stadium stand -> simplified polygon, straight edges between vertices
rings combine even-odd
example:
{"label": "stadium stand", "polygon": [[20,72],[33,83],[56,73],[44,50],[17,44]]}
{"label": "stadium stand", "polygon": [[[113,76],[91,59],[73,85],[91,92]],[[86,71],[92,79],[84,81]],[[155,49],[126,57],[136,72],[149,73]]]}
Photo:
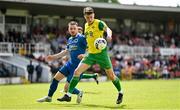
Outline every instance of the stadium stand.
{"label": "stadium stand", "polygon": [[[3,72],[7,75],[1,76],[4,77],[19,77],[23,78],[28,79],[28,75],[26,67],[29,63],[29,59],[26,58],[18,55],[14,55],[13,57],[1,57],[0,60],[1,65],[5,65],[5,69],[3,69]],[[44,64],[40,65],[43,67],[43,73],[40,80],[42,81],[40,82],[49,82],[51,79],[51,74],[49,66],[48,66]],[[38,64],[38,62],[37,61],[33,61],[33,65],[35,68]],[[36,74],[32,74],[35,76],[33,76],[33,80],[35,83],[36,75]]]}
{"label": "stadium stand", "polygon": [[[15,66],[17,70],[19,69],[23,69],[24,73],[18,72],[15,76],[24,76],[27,80],[27,75],[26,66],[31,58],[35,60],[35,65],[37,65],[37,61],[43,62],[46,73],[42,77],[42,82],[46,82],[50,81],[51,77],[48,73],[55,73],[62,64],[62,60],[48,63],[44,61],[44,56],[50,54],[59,52],[66,48],[66,44],[68,36],[66,24],[71,20],[75,20],[79,22],[80,26],[83,26],[84,20],[81,11],[84,6],[93,6],[97,13],[98,17],[103,19],[113,30],[113,41],[110,45],[110,53],[114,67],[119,68],[118,71],[120,71],[118,76],[128,80],[134,78],[140,79],[141,78],[161,78],[159,77],[169,78],[180,77],[180,15],[179,17],[180,9],[175,7],[163,7],[147,6],[129,5],[96,3],[61,1],[43,1],[38,0],[34,1],[26,0],[5,0],[0,2],[1,11],[0,16],[0,59],[1,63],[6,65]],[[104,74],[97,65],[90,69],[92,71],[101,71],[102,75]],[[3,76],[5,69],[1,69],[1,76]],[[47,69],[46,63],[50,66],[51,70]],[[63,13],[65,9],[67,13]],[[17,56],[18,53],[21,56]]]}

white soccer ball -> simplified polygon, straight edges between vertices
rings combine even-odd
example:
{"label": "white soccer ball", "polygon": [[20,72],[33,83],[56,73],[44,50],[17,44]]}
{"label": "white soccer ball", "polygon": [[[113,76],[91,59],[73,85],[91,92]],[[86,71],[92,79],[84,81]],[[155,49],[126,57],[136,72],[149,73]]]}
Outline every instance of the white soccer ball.
{"label": "white soccer ball", "polygon": [[97,38],[94,43],[94,45],[96,49],[101,50],[105,49],[107,45],[107,41],[103,38]]}

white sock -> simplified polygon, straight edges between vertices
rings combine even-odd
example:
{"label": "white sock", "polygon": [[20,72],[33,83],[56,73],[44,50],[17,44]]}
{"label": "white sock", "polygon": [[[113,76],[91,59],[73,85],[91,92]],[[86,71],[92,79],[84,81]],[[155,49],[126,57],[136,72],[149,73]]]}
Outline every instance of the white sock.
{"label": "white sock", "polygon": [[122,89],[121,91],[118,92],[122,94],[123,94],[123,93]]}
{"label": "white sock", "polygon": [[72,94],[68,92],[67,91],[67,94],[70,98]]}

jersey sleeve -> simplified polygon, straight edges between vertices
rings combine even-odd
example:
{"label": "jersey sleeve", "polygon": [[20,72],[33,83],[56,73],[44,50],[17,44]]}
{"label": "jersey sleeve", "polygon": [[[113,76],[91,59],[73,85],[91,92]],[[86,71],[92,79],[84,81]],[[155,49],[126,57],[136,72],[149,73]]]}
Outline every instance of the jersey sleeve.
{"label": "jersey sleeve", "polygon": [[107,27],[106,23],[100,20],[98,26],[100,31],[101,30],[102,32],[106,27],[107,29]]}

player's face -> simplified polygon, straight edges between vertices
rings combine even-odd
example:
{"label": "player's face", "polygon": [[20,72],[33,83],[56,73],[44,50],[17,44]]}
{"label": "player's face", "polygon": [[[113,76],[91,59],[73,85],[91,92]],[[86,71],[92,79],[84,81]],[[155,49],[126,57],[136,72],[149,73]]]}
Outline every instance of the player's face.
{"label": "player's face", "polygon": [[78,28],[77,25],[69,25],[68,30],[71,36],[75,36],[78,32]]}
{"label": "player's face", "polygon": [[82,34],[83,33],[83,29],[80,27],[78,27],[78,32]]}
{"label": "player's face", "polygon": [[86,20],[88,23],[89,24],[91,24],[94,20],[94,15],[95,17],[94,13],[90,14],[85,14],[84,16]]}

